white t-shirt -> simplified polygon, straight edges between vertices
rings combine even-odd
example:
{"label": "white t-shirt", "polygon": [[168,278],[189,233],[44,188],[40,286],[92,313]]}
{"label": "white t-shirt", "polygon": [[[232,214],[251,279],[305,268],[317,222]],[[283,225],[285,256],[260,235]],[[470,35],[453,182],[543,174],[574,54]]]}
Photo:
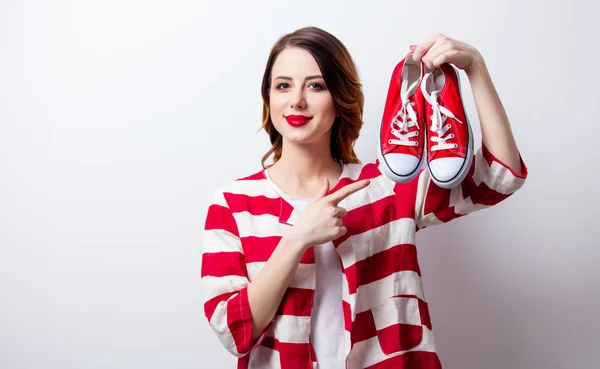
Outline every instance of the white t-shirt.
{"label": "white t-shirt", "polygon": [[[343,275],[339,257],[332,242],[314,247],[316,270],[316,283],[311,320],[311,329],[310,338],[314,348],[320,368],[333,369],[345,369],[344,344],[344,320],[342,302],[342,279]],[[274,184],[265,170],[266,177],[276,192],[298,211],[302,212],[310,202],[311,198],[294,198],[285,194]]]}

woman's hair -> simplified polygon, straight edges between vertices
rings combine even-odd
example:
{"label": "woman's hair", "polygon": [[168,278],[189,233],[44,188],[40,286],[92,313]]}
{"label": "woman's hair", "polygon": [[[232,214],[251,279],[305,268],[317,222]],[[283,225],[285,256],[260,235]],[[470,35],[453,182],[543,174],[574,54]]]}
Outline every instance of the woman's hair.
{"label": "woman's hair", "polygon": [[282,136],[275,128],[271,119],[269,106],[270,98],[269,94],[272,68],[277,56],[288,47],[297,47],[308,51],[315,59],[319,67],[333,99],[337,116],[332,127],[331,140],[331,154],[334,160],[341,163],[360,163],[354,151],[354,145],[358,137],[362,125],[364,98],[356,67],[353,60],[345,47],[336,37],[321,29],[314,27],[305,27],[297,30],[280,38],[273,47],[269,56],[263,77],[261,89],[263,101],[262,128],[268,133],[272,147],[262,158],[263,169],[267,159],[274,153],[273,164],[280,159],[282,151]]}

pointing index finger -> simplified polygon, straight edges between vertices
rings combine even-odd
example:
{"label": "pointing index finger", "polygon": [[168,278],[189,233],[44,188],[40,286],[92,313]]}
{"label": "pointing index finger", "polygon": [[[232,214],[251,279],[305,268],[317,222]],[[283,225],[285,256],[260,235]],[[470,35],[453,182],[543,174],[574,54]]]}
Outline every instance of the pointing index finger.
{"label": "pointing index finger", "polygon": [[348,185],[344,187],[332,194],[326,197],[328,201],[334,205],[336,205],[344,199],[356,192],[366,187],[370,184],[370,180],[361,180]]}

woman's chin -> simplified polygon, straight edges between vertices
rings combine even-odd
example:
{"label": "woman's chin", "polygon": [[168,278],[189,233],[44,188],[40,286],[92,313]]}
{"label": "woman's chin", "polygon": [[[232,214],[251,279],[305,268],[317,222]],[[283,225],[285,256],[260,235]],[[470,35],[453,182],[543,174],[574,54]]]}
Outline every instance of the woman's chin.
{"label": "woman's chin", "polygon": [[314,141],[311,136],[302,136],[292,135],[285,138],[285,139],[289,144],[302,145],[308,145],[313,143]]}
{"label": "woman's chin", "polygon": [[291,143],[302,144],[306,144],[310,143],[315,140],[314,132],[307,130],[291,130],[293,131],[288,130],[283,136],[285,140]]}

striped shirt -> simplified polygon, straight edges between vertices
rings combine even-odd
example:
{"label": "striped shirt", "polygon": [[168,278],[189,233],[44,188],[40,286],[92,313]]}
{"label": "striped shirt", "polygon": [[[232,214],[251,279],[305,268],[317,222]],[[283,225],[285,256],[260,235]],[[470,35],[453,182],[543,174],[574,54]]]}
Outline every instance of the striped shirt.
{"label": "striped shirt", "polygon": [[[339,181],[330,193],[358,180],[371,179],[370,185],[341,201],[338,205],[349,210],[343,221],[349,232],[333,241],[341,263],[343,278],[342,304],[345,328],[343,338],[347,368],[439,369],[441,365],[435,346],[428,306],[423,288],[414,237],[418,230],[448,221],[501,202],[521,187],[527,175],[527,169],[522,161],[522,174],[515,174],[482,146],[473,157],[474,162],[465,180],[454,189],[443,189],[432,183],[428,170],[422,170],[416,180],[403,184],[395,183],[383,174],[378,162],[367,164],[345,164]],[[217,190],[208,209],[204,231],[201,276],[206,293],[204,310],[211,327],[227,350],[238,357],[238,369],[255,368],[309,369],[319,367],[310,338],[311,316],[315,285],[315,259],[313,247],[306,250],[274,318],[255,342],[251,342],[252,320],[247,291],[248,284],[258,275],[283,236],[297,220],[299,213],[276,193],[262,171],[237,180]]]}

